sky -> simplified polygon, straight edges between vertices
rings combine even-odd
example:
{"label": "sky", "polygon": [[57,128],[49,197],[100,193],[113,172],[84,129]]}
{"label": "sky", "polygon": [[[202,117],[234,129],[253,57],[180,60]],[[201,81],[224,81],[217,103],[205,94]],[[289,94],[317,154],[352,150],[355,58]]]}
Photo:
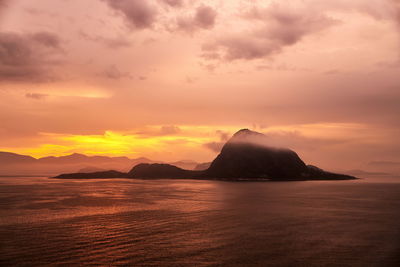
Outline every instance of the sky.
{"label": "sky", "polygon": [[170,161],[190,159],[202,162],[212,161],[230,135],[243,127],[266,133],[272,145],[295,149],[305,162],[329,169],[359,169],[376,162],[398,164],[400,155],[400,0],[282,0],[278,1],[236,0],[229,1],[215,0],[204,1],[192,0],[0,0],[0,150],[41,157],[81,153],[89,155],[126,156],[133,158],[144,156],[155,160]]}

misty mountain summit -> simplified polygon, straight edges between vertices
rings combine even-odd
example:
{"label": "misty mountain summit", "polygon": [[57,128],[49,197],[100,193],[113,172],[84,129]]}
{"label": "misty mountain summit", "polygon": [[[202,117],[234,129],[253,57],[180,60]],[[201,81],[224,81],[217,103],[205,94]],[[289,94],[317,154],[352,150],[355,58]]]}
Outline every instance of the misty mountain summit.
{"label": "misty mountain summit", "polygon": [[[246,129],[242,129],[237,132],[226,142],[218,156],[213,160],[208,169],[200,171],[185,170],[170,164],[152,164],[144,163],[136,165],[127,173],[120,173],[121,177],[151,179],[173,178],[186,179],[202,179],[239,180],[273,180],[277,181],[300,180],[333,180],[354,179],[355,177],[327,172],[317,167],[305,164],[295,152],[289,149],[272,147],[268,145],[268,137],[264,134]],[[63,174],[55,178],[95,178],[97,173],[76,173],[72,174]],[[108,172],[98,172],[98,178],[105,178],[104,175]],[[116,173],[112,173],[114,178]]]}
{"label": "misty mountain summit", "polygon": [[268,147],[268,138],[263,134],[246,129],[242,129],[233,135],[233,136],[223,147],[220,153],[211,164],[206,172],[207,176],[219,178],[258,178],[281,179],[299,179],[308,177],[308,169],[306,165],[293,150]]}

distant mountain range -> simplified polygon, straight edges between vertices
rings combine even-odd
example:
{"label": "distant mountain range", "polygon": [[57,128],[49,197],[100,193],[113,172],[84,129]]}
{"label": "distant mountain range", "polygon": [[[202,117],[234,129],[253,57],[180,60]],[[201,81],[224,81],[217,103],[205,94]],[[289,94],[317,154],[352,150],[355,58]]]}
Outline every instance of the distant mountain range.
{"label": "distant mountain range", "polygon": [[[294,151],[282,148],[275,148],[267,146],[268,140],[265,135],[246,129],[242,129],[233,135],[233,136],[223,147],[220,153],[211,163],[209,167],[205,164],[196,166],[201,170],[186,170],[170,164],[148,163],[141,163],[136,165],[128,172],[123,172],[109,171],[90,173],[81,173],[63,174],[56,177],[58,178],[109,178],[120,177],[150,179],[173,178],[211,179],[230,180],[273,180],[277,181],[282,180],[331,180],[356,179],[352,176],[327,172],[314,166],[306,165]],[[201,169],[201,167],[205,167],[207,169]]]}
{"label": "distant mountain range", "polygon": [[[155,163],[157,162],[144,157],[141,157],[133,159],[126,157],[89,156],[76,153],[70,155],[57,157],[51,156],[37,159],[30,156],[16,154],[9,152],[0,152],[0,175],[5,176],[9,175],[13,176],[18,175],[24,175],[53,176],[65,172],[75,172],[86,173],[103,171],[111,169],[123,172],[127,172],[134,166],[141,163]],[[194,169],[198,167],[199,163],[189,160],[180,161],[169,163],[185,169]]]}

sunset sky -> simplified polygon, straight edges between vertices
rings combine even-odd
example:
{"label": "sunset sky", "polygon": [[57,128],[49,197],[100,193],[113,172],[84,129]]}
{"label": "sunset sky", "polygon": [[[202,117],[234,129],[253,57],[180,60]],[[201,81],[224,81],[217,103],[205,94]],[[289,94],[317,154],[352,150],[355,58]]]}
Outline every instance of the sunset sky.
{"label": "sunset sky", "polygon": [[248,128],[267,134],[273,146],[283,146],[296,150],[304,161],[329,169],[347,169],[362,168],[372,161],[400,162],[400,0],[289,0],[274,1],[240,0],[225,1],[169,0],[0,0],[0,150],[41,157],[65,155],[76,152],[91,155],[127,156],[132,158],[144,156],[154,160],[171,161],[191,159],[201,162],[212,160],[228,137],[241,128]]}

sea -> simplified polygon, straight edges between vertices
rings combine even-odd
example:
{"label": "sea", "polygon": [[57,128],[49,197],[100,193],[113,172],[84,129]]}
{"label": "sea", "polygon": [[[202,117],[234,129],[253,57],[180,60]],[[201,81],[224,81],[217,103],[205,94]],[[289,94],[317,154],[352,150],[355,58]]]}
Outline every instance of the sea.
{"label": "sea", "polygon": [[235,182],[192,180],[146,180],[124,179],[62,180],[43,177],[0,177],[0,266],[7,266],[256,266],[400,266],[400,178],[373,178],[344,181],[249,182]]}

